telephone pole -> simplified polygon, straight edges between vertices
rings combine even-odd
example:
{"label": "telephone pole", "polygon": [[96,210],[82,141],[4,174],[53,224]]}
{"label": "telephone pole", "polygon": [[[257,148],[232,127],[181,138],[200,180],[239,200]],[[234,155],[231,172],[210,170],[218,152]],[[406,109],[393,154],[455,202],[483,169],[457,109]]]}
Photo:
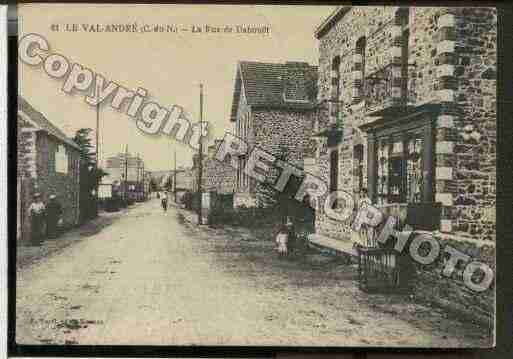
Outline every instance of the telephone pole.
{"label": "telephone pole", "polygon": [[124,196],[125,202],[127,201],[127,197],[128,181],[128,144],[126,144],[125,149],[125,179],[124,192]]}
{"label": "telephone pole", "polygon": [[199,153],[198,176],[198,195],[199,199],[198,200],[199,204],[198,213],[198,225],[202,225],[202,157],[203,153],[202,138],[203,114],[203,84],[200,84],[200,125],[199,148]]}
{"label": "telephone pole", "polygon": [[174,195],[174,199],[175,205],[177,202],[177,186],[176,182],[177,176],[176,170],[177,172],[176,159],[176,149],[175,147],[174,154],[174,174],[173,181]]}
{"label": "telephone pole", "polygon": [[136,156],[137,166],[137,176],[135,188],[136,188],[136,195],[138,199],[140,187],[140,161],[139,154],[138,152]]}
{"label": "telephone pole", "polygon": [[95,148],[96,153],[95,174],[95,193],[96,215],[98,215],[99,205],[99,175],[98,177],[99,171],[99,163],[100,159],[99,154],[99,101],[96,106],[96,150]]}

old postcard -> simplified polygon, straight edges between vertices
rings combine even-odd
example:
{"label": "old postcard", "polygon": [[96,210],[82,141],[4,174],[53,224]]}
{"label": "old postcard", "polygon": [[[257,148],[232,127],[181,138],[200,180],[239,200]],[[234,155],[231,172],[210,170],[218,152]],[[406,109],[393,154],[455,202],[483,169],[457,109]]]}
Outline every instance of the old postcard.
{"label": "old postcard", "polygon": [[17,211],[16,344],[20,345],[296,346],[448,348],[493,347],[495,342],[495,271],[497,10],[491,7],[323,6],[26,4],[18,7]]}

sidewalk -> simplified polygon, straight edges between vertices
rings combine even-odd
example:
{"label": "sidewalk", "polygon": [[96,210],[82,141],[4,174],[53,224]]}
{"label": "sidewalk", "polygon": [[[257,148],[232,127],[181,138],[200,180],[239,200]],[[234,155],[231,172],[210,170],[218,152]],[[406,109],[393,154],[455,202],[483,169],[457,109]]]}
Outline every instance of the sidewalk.
{"label": "sidewalk", "polygon": [[[183,218],[183,220],[192,224],[198,224],[198,214],[196,211],[188,210],[177,204],[173,202],[170,202],[168,206],[176,209],[178,214]],[[203,224],[205,225],[207,222],[207,216],[203,215]]]}
{"label": "sidewalk", "polygon": [[349,240],[340,240],[321,235],[316,233],[313,233],[308,236],[309,240],[309,245],[314,248],[327,253],[337,255],[348,255],[353,257],[357,257],[358,255],[356,251],[353,247],[353,243]]}
{"label": "sidewalk", "polygon": [[45,238],[41,246],[29,246],[29,243],[22,243],[17,245],[16,255],[17,261],[17,270],[27,265],[37,261],[50,255],[72,244],[82,240],[99,232],[104,228],[110,225],[126,213],[135,206],[130,207],[132,208],[126,208],[116,212],[100,212],[98,217],[77,227],[62,233],[58,238],[52,239]]}

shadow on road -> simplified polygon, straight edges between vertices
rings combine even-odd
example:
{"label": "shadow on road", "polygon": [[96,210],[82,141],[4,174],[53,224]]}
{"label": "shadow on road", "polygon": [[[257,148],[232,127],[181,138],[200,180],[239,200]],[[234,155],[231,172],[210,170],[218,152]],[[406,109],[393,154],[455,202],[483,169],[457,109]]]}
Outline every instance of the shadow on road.
{"label": "shadow on road", "polygon": [[122,216],[123,212],[119,212],[117,213],[106,213],[101,215],[95,219],[81,225],[62,234],[57,239],[45,239],[41,245],[37,246],[31,246],[27,244],[19,245],[17,246],[16,255],[17,271],[24,267],[63,250],[65,248],[86,238],[99,234],[100,232],[114,223]]}

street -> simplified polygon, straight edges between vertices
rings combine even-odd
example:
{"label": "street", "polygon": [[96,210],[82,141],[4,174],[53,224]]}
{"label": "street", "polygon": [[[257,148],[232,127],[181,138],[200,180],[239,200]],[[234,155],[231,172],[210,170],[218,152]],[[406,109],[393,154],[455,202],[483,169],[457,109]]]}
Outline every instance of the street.
{"label": "street", "polygon": [[369,295],[359,291],[355,283],[356,269],[335,259],[312,254],[303,260],[279,259],[275,254],[273,241],[255,240],[247,230],[227,227],[218,230],[184,221],[183,210],[172,207],[164,214],[157,199],[135,205],[99,231],[41,259],[23,266],[17,273],[17,303],[16,340],[18,344],[189,345],[232,345],[385,346],[452,347],[488,345],[488,333],[477,325],[462,323],[441,310],[418,304],[403,296]]}

